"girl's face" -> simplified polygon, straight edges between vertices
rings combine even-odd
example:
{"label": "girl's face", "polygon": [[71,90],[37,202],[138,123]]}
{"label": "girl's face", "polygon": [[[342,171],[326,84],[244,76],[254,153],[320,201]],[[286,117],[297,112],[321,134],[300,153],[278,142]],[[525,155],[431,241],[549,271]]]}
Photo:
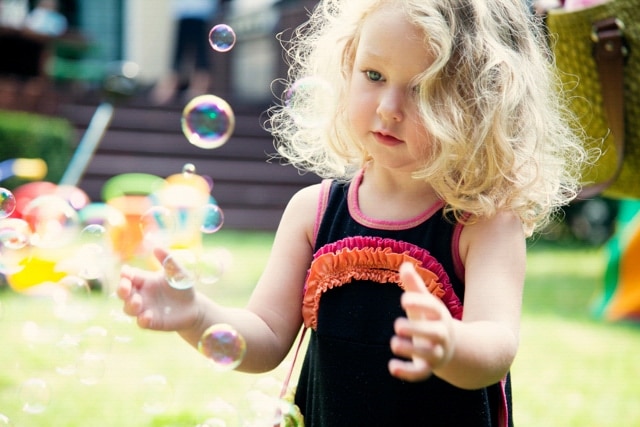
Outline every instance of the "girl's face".
{"label": "girl's face", "polygon": [[399,169],[413,171],[426,162],[429,145],[429,136],[419,116],[417,102],[418,96],[415,79],[420,74],[425,71],[432,62],[432,58],[425,44],[423,33],[411,24],[401,9],[385,6],[369,15],[363,23],[354,61],[348,93],[348,117],[354,133],[376,164],[385,166],[391,169]]}

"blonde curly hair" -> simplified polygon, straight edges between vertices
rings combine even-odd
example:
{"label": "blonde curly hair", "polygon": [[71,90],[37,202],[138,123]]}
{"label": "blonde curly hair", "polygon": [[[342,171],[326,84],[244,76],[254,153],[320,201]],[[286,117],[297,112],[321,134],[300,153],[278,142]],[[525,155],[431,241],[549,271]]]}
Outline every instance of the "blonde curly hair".
{"label": "blonde curly hair", "polygon": [[510,210],[520,217],[528,234],[545,225],[561,207],[574,199],[580,188],[581,171],[590,157],[583,147],[583,137],[566,105],[541,26],[520,0],[324,0],[319,3],[306,23],[297,29],[290,40],[283,43],[290,66],[279,105],[270,109],[266,127],[273,135],[279,155],[298,168],[326,178],[351,179],[370,157],[352,134],[346,112],[348,87],[362,23],[371,12],[388,3],[404,10],[412,23],[423,30],[425,43],[435,59],[432,65],[415,79],[419,88],[418,105],[424,125],[431,136],[427,163],[413,173],[414,178],[427,181],[446,203],[446,213],[463,222],[490,217],[500,210]]}

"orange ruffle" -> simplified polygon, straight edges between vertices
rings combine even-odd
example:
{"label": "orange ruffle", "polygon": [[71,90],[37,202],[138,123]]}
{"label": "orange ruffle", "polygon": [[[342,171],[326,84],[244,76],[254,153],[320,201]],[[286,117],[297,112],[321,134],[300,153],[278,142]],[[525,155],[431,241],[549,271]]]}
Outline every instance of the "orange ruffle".
{"label": "orange ruffle", "polygon": [[404,288],[400,281],[398,272],[400,265],[404,262],[412,263],[423,280],[428,290],[434,295],[442,299],[446,293],[436,273],[422,266],[421,262],[407,253],[397,253],[388,247],[357,247],[355,248],[344,248],[334,252],[323,253],[315,258],[308,273],[302,309],[305,326],[315,329],[317,325],[317,313],[322,294],[329,289],[341,286],[355,280],[369,280],[383,284],[392,283]]}

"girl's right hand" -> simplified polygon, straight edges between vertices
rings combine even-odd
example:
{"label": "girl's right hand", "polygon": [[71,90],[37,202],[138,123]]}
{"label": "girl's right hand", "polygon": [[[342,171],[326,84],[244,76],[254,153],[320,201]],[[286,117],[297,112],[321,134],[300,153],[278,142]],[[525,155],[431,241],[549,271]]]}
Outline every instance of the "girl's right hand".
{"label": "girl's right hand", "polygon": [[[123,309],[125,313],[136,318],[139,326],[147,329],[167,331],[177,331],[189,329],[197,323],[198,315],[196,300],[196,294],[193,288],[187,289],[175,289],[169,286],[163,271],[148,271],[124,265],[121,270],[119,283],[117,289],[117,296],[125,302]],[[169,254],[165,249],[157,248],[153,251],[155,256],[162,264]]]}

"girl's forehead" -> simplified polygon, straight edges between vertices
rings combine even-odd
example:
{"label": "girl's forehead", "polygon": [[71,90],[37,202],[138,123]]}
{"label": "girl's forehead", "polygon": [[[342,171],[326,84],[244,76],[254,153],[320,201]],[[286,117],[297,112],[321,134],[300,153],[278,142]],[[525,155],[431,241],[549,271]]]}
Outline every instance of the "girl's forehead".
{"label": "girl's forehead", "polygon": [[415,24],[401,8],[393,8],[388,5],[369,14],[365,19],[360,29],[359,40],[359,47],[364,47],[373,54],[374,52],[385,50],[382,48],[400,49],[409,48],[421,50],[426,50],[427,46],[424,31]]}

